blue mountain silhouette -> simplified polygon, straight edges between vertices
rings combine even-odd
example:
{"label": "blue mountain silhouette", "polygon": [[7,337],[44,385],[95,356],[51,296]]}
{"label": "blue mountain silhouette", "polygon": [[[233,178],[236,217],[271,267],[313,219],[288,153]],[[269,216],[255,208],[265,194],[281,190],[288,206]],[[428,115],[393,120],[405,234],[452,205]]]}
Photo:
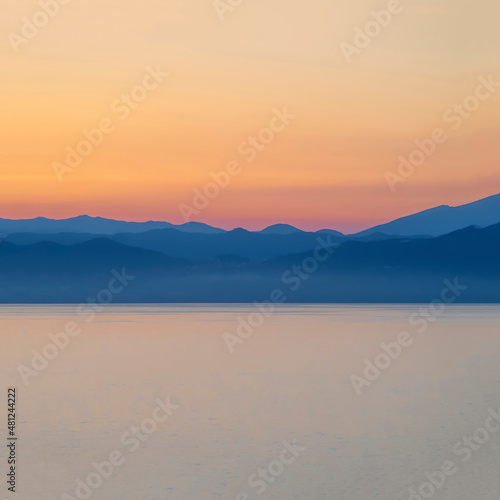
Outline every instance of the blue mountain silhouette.
{"label": "blue mountain silhouette", "polygon": [[458,207],[442,206],[434,208],[389,222],[358,233],[357,236],[366,236],[378,232],[403,236],[426,235],[438,236],[470,226],[486,227],[500,222],[500,193],[493,196]]}
{"label": "blue mountain silhouette", "polygon": [[[248,302],[268,300],[273,289],[283,289],[287,302],[429,302],[440,297],[444,281],[457,279],[469,288],[458,301],[465,302],[500,302],[500,260],[497,255],[500,244],[500,223],[486,228],[470,227],[435,238],[419,239],[400,238],[366,242],[347,240],[332,248],[332,255],[306,276],[295,290],[284,276],[289,276],[290,270],[314,260],[315,251],[311,249],[298,253],[285,252],[280,256],[264,260],[243,257],[227,250],[205,260],[172,257],[163,253],[100,237],[69,245],[45,241],[23,245],[18,245],[4,241],[0,243],[0,303],[64,303],[83,302],[106,286],[112,271],[124,269],[136,278],[123,292],[113,298],[113,302]],[[270,237],[288,238],[297,237],[295,233],[288,235],[257,235],[264,240]],[[245,237],[252,233],[240,230]],[[219,235],[203,235],[211,238]]]}

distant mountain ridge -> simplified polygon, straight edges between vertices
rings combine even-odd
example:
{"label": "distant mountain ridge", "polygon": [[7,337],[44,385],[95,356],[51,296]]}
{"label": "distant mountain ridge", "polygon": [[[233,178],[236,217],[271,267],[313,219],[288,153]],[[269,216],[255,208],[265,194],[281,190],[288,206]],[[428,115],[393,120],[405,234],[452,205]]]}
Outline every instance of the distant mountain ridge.
{"label": "distant mountain ridge", "polygon": [[[238,230],[266,235],[276,235],[287,236],[300,233],[307,234],[328,233],[340,238],[367,240],[401,236],[414,237],[440,236],[470,226],[485,227],[500,223],[500,193],[475,202],[455,207],[444,205],[400,218],[351,235],[346,235],[333,229],[324,229],[314,232],[303,231],[291,225],[282,223],[274,224],[260,231],[247,231],[239,227]],[[0,219],[0,235],[4,236],[19,233],[31,233],[43,235],[61,233],[83,233],[107,235],[144,233],[149,231],[170,229],[184,233],[213,235],[231,232],[199,222],[189,222],[177,225],[162,221],[130,222],[83,215],[66,219],[57,220],[40,217],[20,220]]]}
{"label": "distant mountain ridge", "polygon": [[[288,303],[299,302],[416,302],[428,303],[441,297],[444,280],[461,285],[465,290],[457,302],[500,303],[500,260],[497,255],[500,244],[500,223],[483,229],[469,227],[440,237],[425,239],[402,238],[364,242],[352,240],[322,248],[331,256],[311,267],[315,260],[315,250],[287,254],[263,261],[256,261],[225,252],[216,257],[202,261],[193,261],[187,258],[174,258],[166,254],[101,237],[70,245],[44,241],[26,245],[18,245],[4,241],[0,241],[0,303],[80,303],[99,292],[108,283],[112,272],[125,272],[134,278],[123,292],[113,297],[113,302],[149,303],[154,302],[249,302],[269,300],[270,293],[276,289],[284,290]],[[247,234],[262,238],[277,237],[281,235]]]}
{"label": "distant mountain ridge", "polygon": [[[29,245],[45,241],[49,241],[64,245],[73,245],[105,236],[115,242],[130,246],[163,253],[172,257],[189,259],[196,261],[211,259],[229,254],[257,261],[274,258],[286,254],[304,252],[315,248],[320,235],[301,231],[279,234],[260,232],[251,232],[241,228],[230,231],[212,234],[188,233],[172,229],[156,229],[139,233],[121,233],[106,235],[95,235],[91,233],[60,233],[50,234],[28,233],[16,233],[4,236],[4,241],[18,245]],[[327,234],[322,237],[328,238],[334,243],[343,242],[345,237]]]}
{"label": "distant mountain ridge", "polygon": [[421,212],[397,219],[391,222],[374,227],[356,234],[356,236],[366,236],[378,232],[403,236],[427,235],[438,236],[471,226],[485,227],[500,223],[500,193],[493,196],[467,204],[455,207],[445,206],[445,205],[426,210]]}
{"label": "distant mountain ridge", "polygon": [[30,233],[50,234],[66,232],[79,233],[110,234],[114,234],[123,232],[132,233],[137,233],[157,229],[175,229],[182,232],[195,233],[215,234],[225,232],[224,230],[210,226],[204,223],[190,222],[180,225],[176,225],[166,222],[158,221],[136,222],[121,221],[99,217],[92,217],[85,215],[60,220],[41,217],[30,219],[11,220],[11,219],[0,219],[0,233],[7,234],[31,232]]}
{"label": "distant mountain ridge", "polygon": [[301,232],[301,230],[291,225],[287,224],[275,224],[270,226],[269,226],[264,229],[260,232],[264,234],[290,234],[298,232]]}

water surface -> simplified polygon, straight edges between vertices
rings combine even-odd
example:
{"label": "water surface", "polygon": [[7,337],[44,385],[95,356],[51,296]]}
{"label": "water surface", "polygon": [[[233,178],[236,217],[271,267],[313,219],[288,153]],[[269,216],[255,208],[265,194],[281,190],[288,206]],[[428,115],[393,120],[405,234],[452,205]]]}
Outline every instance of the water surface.
{"label": "water surface", "polygon": [[[0,346],[2,393],[10,386],[18,387],[19,490],[15,497],[24,500],[54,500],[66,493],[74,496],[77,478],[86,479],[96,462],[106,461],[113,450],[122,451],[125,461],[90,497],[103,500],[194,500],[258,498],[273,500],[371,500],[408,499],[410,486],[416,489],[427,480],[424,475],[440,469],[444,461],[453,461],[458,469],[433,496],[444,500],[499,499],[500,434],[491,433],[466,463],[452,450],[456,442],[484,427],[490,409],[500,409],[500,306],[449,306],[419,334],[408,318],[423,306],[349,306],[311,305],[282,306],[230,353],[222,334],[235,334],[240,320],[257,311],[254,306],[171,305],[109,306],[87,323],[75,306],[0,306]],[[387,369],[357,396],[349,377],[363,375],[365,359],[372,360],[382,352],[380,344],[394,341],[403,330],[414,340]],[[68,322],[76,322],[83,331],[25,385],[17,371],[20,363],[31,367],[32,350],[41,352],[49,341],[48,334],[62,331]],[[152,415],[156,399],[169,397],[180,407],[132,454],[120,441],[122,435]],[[280,456],[285,440],[305,449],[259,495],[256,487],[248,486],[248,478]],[[3,457],[2,475],[7,468]]]}

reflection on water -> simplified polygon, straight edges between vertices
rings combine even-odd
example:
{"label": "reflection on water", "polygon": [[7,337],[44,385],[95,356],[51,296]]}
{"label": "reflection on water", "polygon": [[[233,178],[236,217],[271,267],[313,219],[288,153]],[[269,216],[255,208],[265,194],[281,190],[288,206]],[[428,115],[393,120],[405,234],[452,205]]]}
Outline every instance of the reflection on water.
{"label": "reflection on water", "polygon": [[[407,318],[421,306],[344,306],[312,305],[282,306],[229,352],[223,334],[235,335],[256,308],[243,305],[126,305],[108,307],[87,323],[74,306],[0,306],[0,348],[2,387],[18,386],[19,490],[16,497],[25,500],[55,500],[68,493],[74,497],[78,478],[85,480],[98,464],[108,460],[113,450],[122,453],[123,461],[90,497],[105,500],[125,499],[174,500],[214,499],[327,500],[408,499],[408,487],[417,488],[448,459],[457,464],[457,470],[435,493],[435,498],[455,500],[499,499],[500,432],[493,435],[464,463],[453,450],[454,444],[483,426],[489,409],[500,409],[500,306],[451,306],[430,323],[426,333],[418,333]],[[414,342],[357,396],[349,379],[353,375],[363,376],[365,360],[373,360],[381,351],[380,344],[394,341],[402,330],[411,334]],[[69,339],[66,346],[24,385],[18,372],[19,363],[31,368],[32,357],[46,349],[50,337],[64,331],[68,323],[77,325],[82,333]],[[168,398],[179,407],[163,422],[154,422],[157,428],[131,453],[132,443],[123,444],[123,434],[153,418],[158,402]],[[300,451],[292,462],[293,451],[281,455],[285,441],[291,446],[295,439]]]}

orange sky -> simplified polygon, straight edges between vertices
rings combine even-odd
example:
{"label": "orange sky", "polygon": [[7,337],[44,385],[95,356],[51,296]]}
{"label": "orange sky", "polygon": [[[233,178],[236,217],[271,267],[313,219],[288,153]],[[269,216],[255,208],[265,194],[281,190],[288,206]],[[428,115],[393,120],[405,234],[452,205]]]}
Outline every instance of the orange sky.
{"label": "orange sky", "polygon": [[[73,0],[21,44],[23,18],[33,19],[40,7],[36,1],[18,0],[2,6],[0,57],[1,79],[0,166],[2,174],[0,218],[64,217],[86,214],[130,220],[163,220],[184,223],[180,206],[192,205],[195,189],[204,190],[212,174],[224,170],[229,162],[238,162],[241,172],[191,219],[225,227],[260,228],[280,221],[308,229],[330,228],[353,231],[437,205],[465,203],[500,192],[499,89],[494,92],[454,130],[444,112],[475,94],[481,75],[500,82],[498,22],[500,7],[498,0],[482,0],[480,4],[442,0],[401,0],[401,9],[375,39],[348,63],[340,47],[343,42],[353,43],[356,26],[363,28],[372,18],[371,12],[386,9],[389,1],[315,0],[244,0],[220,20],[211,0],[172,1],[168,0]],[[383,174],[397,171],[400,155],[407,157],[415,147],[414,140],[429,137],[438,126],[447,133],[447,141],[392,193]],[[57,178],[53,164],[66,162],[66,147],[76,148],[84,138],[83,131],[93,129],[106,119],[114,128],[77,167]],[[249,163],[240,145],[269,125],[275,111],[285,109],[296,116]],[[125,119],[118,111],[116,102],[142,82],[151,67],[170,73],[155,89],[149,77],[147,95]]]}

